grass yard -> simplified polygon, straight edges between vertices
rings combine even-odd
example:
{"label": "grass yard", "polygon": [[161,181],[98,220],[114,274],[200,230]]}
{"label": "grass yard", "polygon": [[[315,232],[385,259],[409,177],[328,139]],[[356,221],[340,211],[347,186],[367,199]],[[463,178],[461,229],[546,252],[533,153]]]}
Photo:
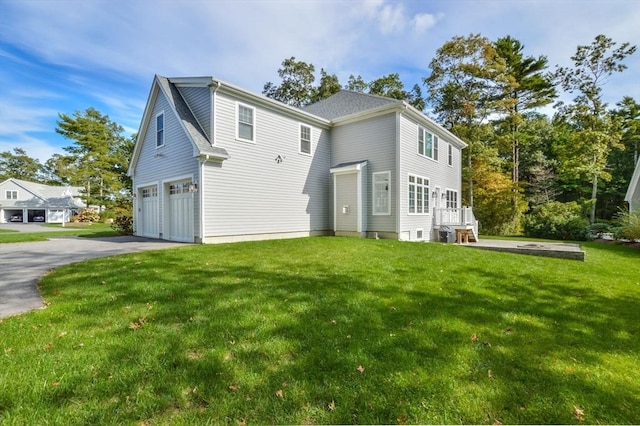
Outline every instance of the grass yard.
{"label": "grass yard", "polygon": [[46,276],[39,285],[49,308],[0,321],[0,424],[11,424],[392,424],[400,423],[471,424],[631,424],[640,422],[640,250],[585,242],[586,262],[497,253],[450,245],[339,238],[303,239],[186,247],[93,260],[64,267]]}
{"label": "grass yard", "polygon": [[[27,233],[4,229],[0,229],[0,244],[6,243],[45,241],[50,238],[66,236],[75,236],[93,238],[115,236],[120,234],[111,228],[110,225],[102,223],[92,223],[94,224],[80,225],[67,224],[64,231],[46,232],[35,232]],[[45,227],[55,227],[62,228],[61,224],[46,224]]]}

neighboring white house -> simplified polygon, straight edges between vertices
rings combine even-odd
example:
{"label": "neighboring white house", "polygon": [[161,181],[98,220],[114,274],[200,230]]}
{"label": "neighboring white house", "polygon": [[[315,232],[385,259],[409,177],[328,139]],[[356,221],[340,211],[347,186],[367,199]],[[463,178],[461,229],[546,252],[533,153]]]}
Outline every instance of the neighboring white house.
{"label": "neighboring white house", "polygon": [[38,222],[61,223],[69,220],[72,212],[84,207],[84,203],[80,199],[81,187],[59,186],[51,186],[17,179],[9,178],[0,184],[0,219],[1,223],[14,222]]}
{"label": "neighboring white house", "polygon": [[354,236],[426,241],[438,239],[440,225],[469,230],[475,238],[478,226],[470,208],[461,208],[461,151],[467,144],[404,101],[347,91],[343,91],[301,110],[210,77],[170,78],[154,76],[129,169],[133,182],[135,235],[179,241],[204,243],[324,235]]}
{"label": "neighboring white house", "polygon": [[629,187],[625,197],[625,201],[629,202],[629,211],[631,212],[640,211],[640,158],[639,158],[636,165],[634,172],[630,181]]}

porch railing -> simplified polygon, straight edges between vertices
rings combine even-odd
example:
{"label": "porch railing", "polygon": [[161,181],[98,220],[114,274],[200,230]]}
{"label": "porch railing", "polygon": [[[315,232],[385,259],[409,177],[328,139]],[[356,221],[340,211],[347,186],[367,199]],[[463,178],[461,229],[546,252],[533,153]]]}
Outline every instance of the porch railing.
{"label": "porch railing", "polygon": [[438,227],[443,226],[462,227],[473,230],[474,235],[477,239],[478,233],[478,222],[474,215],[471,207],[464,207],[460,208],[434,208],[434,226]]}

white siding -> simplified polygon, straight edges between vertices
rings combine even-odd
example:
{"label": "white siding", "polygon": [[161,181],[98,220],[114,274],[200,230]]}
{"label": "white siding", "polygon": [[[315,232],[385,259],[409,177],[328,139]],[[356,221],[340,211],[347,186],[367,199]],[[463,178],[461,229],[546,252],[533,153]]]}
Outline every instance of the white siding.
{"label": "white siding", "polygon": [[[403,235],[410,235],[410,239],[416,239],[416,229],[424,229],[424,239],[428,240],[433,239],[432,235],[433,229],[432,223],[433,217],[434,200],[431,196],[437,186],[441,188],[441,193],[445,193],[446,189],[458,191],[458,201],[461,197],[461,159],[460,150],[454,146],[452,147],[453,159],[453,166],[448,166],[447,155],[448,151],[447,147],[448,143],[447,139],[433,128],[425,128],[439,137],[439,162],[418,154],[417,145],[418,124],[401,114],[400,121],[400,168],[398,177],[400,192],[400,230]],[[429,179],[429,199],[430,213],[426,215],[408,215],[408,178],[409,174],[425,177]]]}
{"label": "white siding", "polygon": [[[194,152],[193,146],[166,99],[161,91],[159,91],[150,116],[155,118],[149,121],[148,128],[143,130],[145,139],[141,141],[142,145],[138,161],[133,174],[135,191],[141,187],[156,184],[158,185],[159,199],[158,212],[159,231],[164,239],[168,236],[164,224],[165,220],[164,213],[167,208],[165,195],[167,179],[190,176],[195,179],[198,175],[198,160],[193,156]],[[164,110],[164,146],[156,148],[155,116]],[[194,232],[196,237],[199,231],[197,219],[199,212],[196,196],[193,212],[195,227]],[[136,193],[135,205],[136,213],[140,213],[138,202],[142,194]],[[137,216],[136,221],[143,220]]]}
{"label": "white siding", "polygon": [[[243,100],[243,104],[255,107],[255,143],[236,140],[236,104],[239,100],[219,92],[216,96],[216,145],[226,149],[231,157],[221,163],[205,163],[204,171],[205,238],[210,237],[319,231],[325,231],[331,229],[330,210],[331,178],[329,172],[330,141],[328,131],[307,123],[312,129],[312,156],[299,154],[299,121]],[[283,161],[277,162],[279,156]]]}
{"label": "white siding", "polygon": [[[366,183],[363,198],[363,208],[366,213],[366,220],[367,228],[362,231],[377,232],[396,232],[396,198],[397,182],[395,182],[396,158],[396,112],[352,123],[337,126],[333,128],[332,133],[333,150],[332,155],[332,166],[348,162],[367,160]],[[372,173],[384,171],[391,171],[391,215],[372,215]],[[342,206],[338,205],[339,211]]]}

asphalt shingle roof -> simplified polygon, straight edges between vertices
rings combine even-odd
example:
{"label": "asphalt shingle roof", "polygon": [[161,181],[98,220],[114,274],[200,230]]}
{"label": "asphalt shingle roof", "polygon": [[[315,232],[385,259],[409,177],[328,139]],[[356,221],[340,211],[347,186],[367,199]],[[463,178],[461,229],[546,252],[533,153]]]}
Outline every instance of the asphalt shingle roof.
{"label": "asphalt shingle roof", "polygon": [[303,111],[329,120],[333,120],[341,117],[391,104],[402,102],[394,99],[345,90],[342,90],[328,98],[302,108]]}

